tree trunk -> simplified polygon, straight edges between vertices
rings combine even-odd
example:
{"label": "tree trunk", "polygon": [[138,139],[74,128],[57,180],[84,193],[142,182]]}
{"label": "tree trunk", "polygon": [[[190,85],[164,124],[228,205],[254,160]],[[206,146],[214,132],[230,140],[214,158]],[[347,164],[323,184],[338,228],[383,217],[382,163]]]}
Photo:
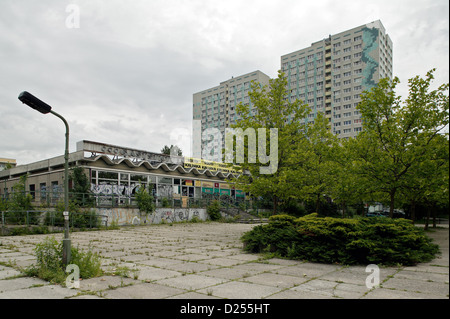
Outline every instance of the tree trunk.
{"label": "tree trunk", "polygon": [[274,196],[273,199],[273,215],[276,215],[277,214],[278,200],[277,196]]}
{"label": "tree trunk", "polygon": [[341,217],[345,218],[346,212],[346,207],[345,200],[342,204],[342,208],[343,216]]}
{"label": "tree trunk", "polygon": [[415,214],[416,204],[414,200],[412,200],[411,203],[411,219],[414,225],[415,221]]}
{"label": "tree trunk", "polygon": [[395,193],[396,191],[394,190],[390,192],[390,206],[389,217],[392,218],[393,218],[394,207],[395,203]]}
{"label": "tree trunk", "polygon": [[316,213],[319,214],[320,202],[320,193],[317,197],[316,204]]}
{"label": "tree trunk", "polygon": [[430,213],[431,210],[430,205],[427,205],[427,214],[425,224],[424,229],[427,230],[429,225]]}
{"label": "tree trunk", "polygon": [[433,228],[436,228],[437,227],[436,222],[436,206],[433,202],[432,209],[432,210],[431,214],[432,212],[433,224]]}

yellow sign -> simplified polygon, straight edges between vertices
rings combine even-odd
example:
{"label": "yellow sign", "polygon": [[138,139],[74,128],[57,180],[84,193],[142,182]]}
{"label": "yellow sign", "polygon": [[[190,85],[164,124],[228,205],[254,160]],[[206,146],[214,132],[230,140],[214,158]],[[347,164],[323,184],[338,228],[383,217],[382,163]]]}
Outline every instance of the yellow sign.
{"label": "yellow sign", "polygon": [[214,187],[214,183],[212,182],[207,182],[203,181],[202,183],[202,187],[211,188],[213,188]]}
{"label": "yellow sign", "polygon": [[211,161],[189,157],[185,157],[184,160],[184,166],[185,168],[189,168],[194,167],[200,169],[206,169],[219,171],[238,174],[242,172],[241,171],[240,167],[236,165],[231,166],[229,165],[230,164]]}

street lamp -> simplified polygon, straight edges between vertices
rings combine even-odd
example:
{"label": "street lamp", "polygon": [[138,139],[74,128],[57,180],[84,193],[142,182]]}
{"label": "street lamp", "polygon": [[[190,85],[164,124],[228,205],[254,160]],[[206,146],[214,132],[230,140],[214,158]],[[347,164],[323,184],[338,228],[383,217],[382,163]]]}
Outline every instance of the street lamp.
{"label": "street lamp", "polygon": [[68,265],[71,259],[71,242],[69,236],[69,220],[68,197],[68,155],[69,133],[69,127],[67,121],[60,115],[52,110],[52,107],[26,91],[21,92],[17,98],[23,103],[40,112],[44,114],[50,113],[56,116],[61,119],[64,123],[66,128],[65,141],[65,152],[64,157],[65,161],[64,176],[64,201],[65,209],[63,213],[64,217],[64,225],[63,254],[63,264]]}

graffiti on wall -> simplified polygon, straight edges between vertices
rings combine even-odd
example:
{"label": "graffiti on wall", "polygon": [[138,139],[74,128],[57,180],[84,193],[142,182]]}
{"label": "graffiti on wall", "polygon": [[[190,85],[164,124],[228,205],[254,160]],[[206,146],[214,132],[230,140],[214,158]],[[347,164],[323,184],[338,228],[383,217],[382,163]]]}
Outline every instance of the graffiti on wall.
{"label": "graffiti on wall", "polygon": [[180,208],[176,209],[168,208],[157,208],[153,213],[146,215],[144,214],[140,215],[139,209],[133,208],[97,208],[97,214],[107,216],[108,224],[115,223],[120,226],[125,225],[155,224],[159,224],[165,222],[169,223],[187,221],[191,220],[195,217],[201,220],[206,220],[208,215],[205,209],[198,208],[194,209],[184,209]]}

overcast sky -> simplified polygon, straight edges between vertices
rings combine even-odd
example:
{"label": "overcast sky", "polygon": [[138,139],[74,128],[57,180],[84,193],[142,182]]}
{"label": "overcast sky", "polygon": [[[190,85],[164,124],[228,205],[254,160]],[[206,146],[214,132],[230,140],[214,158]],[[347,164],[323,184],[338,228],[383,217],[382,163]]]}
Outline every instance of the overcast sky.
{"label": "overcast sky", "polygon": [[[262,0],[162,0],[77,0],[0,0],[0,157],[15,158],[20,165],[60,155],[64,153],[64,126],[61,120],[50,114],[43,115],[21,103],[17,98],[20,93],[26,90],[49,104],[70,123],[70,152],[76,151],[76,141],[89,140],[157,152],[166,144],[173,144],[177,141],[170,138],[176,128],[180,132],[191,129],[192,122],[192,97],[194,93],[213,87],[229,78],[258,70],[274,78],[280,68],[280,56],[304,48],[328,36],[380,19],[393,42],[394,73],[402,82],[397,91],[404,97],[407,92],[407,79],[417,75],[423,76],[432,68],[437,68],[435,85],[449,82],[449,0],[342,0],[338,1]],[[185,155],[189,155],[189,145],[180,143]],[[76,25],[76,9],[79,9],[79,25]]]}

